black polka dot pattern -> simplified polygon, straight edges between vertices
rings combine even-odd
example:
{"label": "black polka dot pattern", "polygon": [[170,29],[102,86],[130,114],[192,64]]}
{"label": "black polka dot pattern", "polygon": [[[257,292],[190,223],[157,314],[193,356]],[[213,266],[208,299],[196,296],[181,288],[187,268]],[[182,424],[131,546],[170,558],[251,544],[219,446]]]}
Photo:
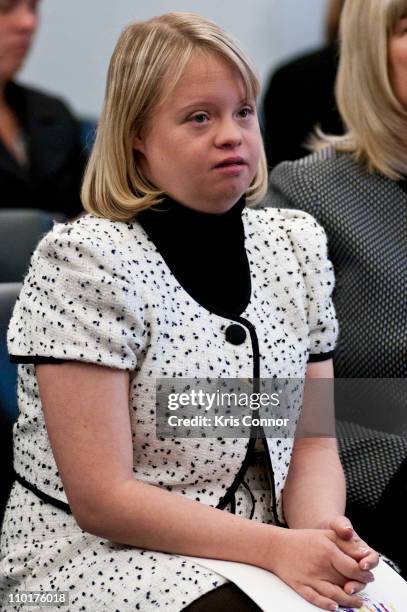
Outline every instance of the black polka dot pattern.
{"label": "black polka dot pattern", "polygon": [[[243,439],[157,439],[155,435],[155,378],[164,377],[251,378],[253,371],[253,348],[249,329],[239,345],[228,342],[224,331],[235,322],[208,311],[190,297],[172,275],[161,256],[138,223],[111,222],[88,215],[71,224],[57,224],[36,249],[10,324],[8,342],[10,354],[26,358],[49,357],[100,364],[130,371],[130,415],[134,450],[133,477],[215,507],[232,483],[244,459],[248,441]],[[41,501],[36,495],[15,482],[7,507],[1,541],[0,572],[29,589],[66,589],[75,583],[70,610],[177,610],[226,580],[179,556],[140,550],[104,541],[79,529],[73,517]],[[337,333],[335,315],[330,297],[333,287],[332,268],[326,257],[325,233],[310,215],[300,212],[244,209],[243,217],[252,288],[251,299],[242,316],[255,327],[260,350],[260,376],[265,377],[304,377],[309,356],[329,354],[334,347]],[[33,363],[20,364],[18,390],[20,413],[14,432],[15,471],[47,495],[66,503],[67,499],[55,463],[45,426]],[[279,520],[283,521],[281,498],[291,456],[292,440],[274,439],[268,442],[274,474],[276,500],[272,500],[270,486],[263,486],[268,477],[262,464],[251,466],[236,494],[236,514],[250,518],[255,500],[253,520],[272,522],[271,506],[276,505]]]}
{"label": "black polka dot pattern", "polygon": [[[313,215],[324,228],[328,236],[329,256],[335,269],[336,285],[333,297],[340,328],[340,333],[334,359],[335,375],[341,378],[364,379],[405,379],[407,375],[406,349],[407,345],[407,303],[406,299],[407,279],[406,253],[407,249],[407,197],[406,182],[397,182],[377,172],[369,173],[362,164],[356,163],[350,154],[336,152],[332,147],[294,162],[284,162],[276,167],[270,176],[269,206],[303,210]],[[343,437],[340,441],[340,451],[349,487],[349,502],[356,501],[359,507],[375,507],[385,486],[390,480],[405,456],[405,443],[395,437],[373,429],[362,428],[363,436],[356,435],[359,429],[344,421],[340,426]],[[405,433],[405,389],[395,381],[395,385],[383,384],[382,405],[375,408],[377,414],[381,410],[383,422],[398,424],[400,433]],[[366,406],[362,398],[357,410],[351,415],[347,405],[338,405],[339,414],[345,411],[347,421],[356,416],[358,423],[370,425],[372,405]]]}
{"label": "black polka dot pattern", "polygon": [[333,297],[340,328],[340,334],[335,354],[335,371],[337,377],[364,378],[407,378],[406,348],[407,344],[407,305],[406,301],[407,275],[406,257],[407,241],[407,194],[404,186],[378,173],[369,174],[362,165],[354,162],[350,154],[338,153],[329,148],[294,162],[285,162],[276,167],[270,177],[270,202],[272,206],[304,210],[315,217],[328,234],[329,256],[335,268],[336,288]]}

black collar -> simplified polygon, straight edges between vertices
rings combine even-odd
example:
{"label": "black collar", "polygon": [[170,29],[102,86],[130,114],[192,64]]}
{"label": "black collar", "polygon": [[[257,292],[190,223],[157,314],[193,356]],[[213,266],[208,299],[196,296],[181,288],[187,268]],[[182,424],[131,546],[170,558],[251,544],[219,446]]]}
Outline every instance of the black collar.
{"label": "black collar", "polygon": [[166,196],[164,201],[156,207],[138,213],[136,218],[153,242],[169,268],[179,283],[195,301],[209,310],[239,315],[244,311],[250,299],[251,288],[250,269],[245,248],[245,239],[242,215],[245,205],[244,196],[228,211],[222,214],[215,214],[200,212],[189,208]]}
{"label": "black collar", "polygon": [[163,202],[141,212],[137,214],[137,219],[143,224],[147,223],[157,225],[165,218],[165,222],[172,220],[184,223],[190,226],[196,225],[215,228],[218,226],[224,228],[240,219],[246,204],[245,196],[241,197],[227,212],[219,214],[210,213],[199,211],[181,204],[177,201],[169,196],[165,195]]}

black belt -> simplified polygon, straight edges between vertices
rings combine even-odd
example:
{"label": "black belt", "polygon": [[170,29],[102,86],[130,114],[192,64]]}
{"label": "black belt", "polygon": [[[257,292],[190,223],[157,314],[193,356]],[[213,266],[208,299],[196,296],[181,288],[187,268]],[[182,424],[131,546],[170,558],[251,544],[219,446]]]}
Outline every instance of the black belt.
{"label": "black belt", "polygon": [[71,516],[72,512],[69,505],[63,502],[48,495],[41,491],[14,471],[14,477],[17,482],[30,491],[43,501],[54,506],[59,509],[64,511]]}
{"label": "black belt", "polygon": [[[72,516],[72,512],[69,505],[63,502],[48,495],[41,491],[14,471],[14,479],[21,485],[35,494],[38,498],[47,503],[52,505],[57,508],[62,510],[68,514]],[[254,515],[255,499],[246,482],[242,481],[241,482],[249,492],[253,505],[251,514],[250,518]],[[234,493],[228,496],[228,503],[231,503],[232,508],[231,511],[235,514],[235,502]],[[224,507],[228,504],[226,504],[222,507]]]}
{"label": "black belt", "polygon": [[[227,493],[221,500],[217,507],[223,510],[230,502],[232,513],[235,513],[235,492],[241,483],[248,491],[250,495],[252,503],[252,507],[250,519],[253,517],[255,509],[256,503],[255,499],[248,485],[243,479],[247,470],[247,468],[253,459],[260,455],[264,455],[264,453],[260,453],[253,450],[255,439],[251,438],[247,455],[239,473],[232,486]],[[72,516],[72,512],[69,505],[48,495],[40,490],[31,483],[26,480],[16,472],[14,470],[14,479],[21,485],[32,492],[40,499],[46,503],[50,504]]]}

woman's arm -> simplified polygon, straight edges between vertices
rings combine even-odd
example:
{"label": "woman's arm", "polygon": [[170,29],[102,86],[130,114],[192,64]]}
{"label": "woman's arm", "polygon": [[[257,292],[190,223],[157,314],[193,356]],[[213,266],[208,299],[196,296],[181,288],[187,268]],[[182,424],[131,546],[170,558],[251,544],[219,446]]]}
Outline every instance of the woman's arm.
{"label": "woman's arm", "polygon": [[[342,551],[349,554],[358,562],[361,569],[371,569],[377,566],[379,559],[377,553],[365,544],[350,527],[352,523],[344,516],[346,503],[346,484],[343,470],[339,458],[336,440],[334,437],[299,437],[295,441],[288,474],[283,494],[284,514],[289,527],[295,529],[333,529],[339,539],[338,544]],[[308,364],[307,381],[322,379],[322,396],[327,397],[323,407],[330,412],[324,419],[324,429],[334,429],[333,372],[333,364],[332,360]],[[305,401],[303,410],[318,411],[320,399],[315,402]],[[353,587],[358,587],[357,583],[348,583],[349,590]],[[311,388],[311,396],[318,391],[318,387]],[[303,422],[307,423],[308,415],[302,414]],[[308,420],[317,426],[312,417]],[[332,380],[332,386],[327,382]]]}
{"label": "woman's arm", "polygon": [[129,377],[127,372],[88,364],[74,362],[58,365],[41,365],[36,368],[47,429],[54,455],[71,509],[80,527],[91,533],[117,542],[153,550],[238,561],[261,565],[265,539],[269,545],[282,529],[257,523],[211,507],[137,480],[133,476],[133,454],[129,412]]}
{"label": "woman's arm", "polygon": [[151,550],[234,561],[256,565],[277,574],[307,600],[327,609],[332,609],[336,602],[350,607],[360,605],[360,600],[345,593],[341,587],[346,579],[367,583],[372,576],[361,570],[349,555],[343,553],[336,545],[336,537],[333,531],[313,529],[289,530],[245,519],[137,480],[133,477],[133,453],[129,411],[129,376],[126,372],[88,364],[72,362],[60,365],[37,365],[37,374],[47,430],[57,465],[73,515],[82,529],[100,537],[121,543]]}
{"label": "woman's arm", "polygon": [[[321,528],[328,529],[332,520],[339,516],[344,514],[346,501],[346,487],[344,475],[338,453],[336,439],[325,437],[300,437],[295,440],[292,457],[283,495],[284,514],[290,528]],[[333,367],[332,360],[308,364],[307,379],[323,379],[327,381],[333,378]],[[334,422],[333,403],[328,401],[325,410],[332,410],[332,414],[328,415],[327,420]],[[312,410],[314,406],[311,402],[305,402],[304,409]],[[320,384],[330,384],[324,382]]]}

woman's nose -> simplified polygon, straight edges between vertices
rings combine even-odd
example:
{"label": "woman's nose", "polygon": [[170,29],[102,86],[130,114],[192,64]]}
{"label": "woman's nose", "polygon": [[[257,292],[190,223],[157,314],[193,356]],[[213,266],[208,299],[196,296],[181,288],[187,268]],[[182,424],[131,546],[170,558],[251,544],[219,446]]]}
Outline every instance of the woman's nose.
{"label": "woman's nose", "polygon": [[24,1],[18,3],[17,7],[15,8],[14,21],[15,25],[18,29],[23,30],[27,32],[34,32],[38,25],[38,20],[39,20],[37,7],[30,2]]}
{"label": "woman's nose", "polygon": [[219,147],[235,147],[240,145],[242,141],[241,129],[233,119],[226,119],[219,123],[215,139],[215,145]]}

